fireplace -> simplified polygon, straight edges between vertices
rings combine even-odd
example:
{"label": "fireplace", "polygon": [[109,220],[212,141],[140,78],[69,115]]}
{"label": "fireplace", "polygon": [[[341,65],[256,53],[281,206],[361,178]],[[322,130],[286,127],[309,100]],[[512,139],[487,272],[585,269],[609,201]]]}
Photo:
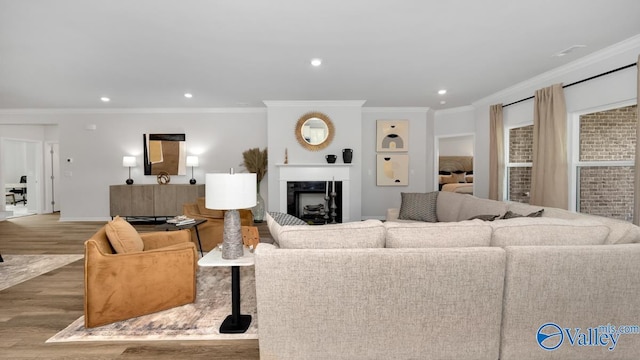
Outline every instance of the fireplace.
{"label": "fireplace", "polygon": [[[287,213],[297,217],[313,225],[320,225],[330,223],[342,223],[342,181],[289,181],[287,184]],[[330,197],[332,190],[336,193],[335,197]],[[335,184],[335,189],[332,189],[332,184]]]}
{"label": "fireplace", "polygon": [[[350,222],[350,171],[352,164],[276,164],[278,183],[274,195],[278,205],[274,207],[278,211],[302,217],[306,215],[314,218],[313,223],[326,223],[322,221],[318,221],[318,217],[323,211],[330,214],[331,208],[327,209],[327,205],[324,198],[327,191],[326,186],[336,182],[336,222]],[[291,187],[291,183],[305,183],[304,187],[299,185]],[[323,208],[316,207],[322,203]]]}

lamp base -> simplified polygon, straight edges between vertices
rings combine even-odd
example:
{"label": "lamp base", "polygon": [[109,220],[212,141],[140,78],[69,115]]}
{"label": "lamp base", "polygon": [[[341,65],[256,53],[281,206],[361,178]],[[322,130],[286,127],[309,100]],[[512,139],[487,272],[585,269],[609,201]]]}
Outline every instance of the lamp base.
{"label": "lamp base", "polygon": [[190,179],[189,183],[192,185],[196,184],[196,180],[197,179],[193,178],[191,179]]}
{"label": "lamp base", "polygon": [[128,185],[132,185],[134,183],[133,179],[130,178],[126,180],[126,184]]}
{"label": "lamp base", "polygon": [[222,259],[236,259],[244,255],[240,218],[238,210],[226,210],[224,218],[223,243],[222,246]]}

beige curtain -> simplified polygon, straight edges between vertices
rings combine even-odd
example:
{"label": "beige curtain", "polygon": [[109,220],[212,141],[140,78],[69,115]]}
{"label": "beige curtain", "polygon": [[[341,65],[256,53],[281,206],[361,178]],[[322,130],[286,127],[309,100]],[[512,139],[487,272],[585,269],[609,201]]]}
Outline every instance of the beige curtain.
{"label": "beige curtain", "polygon": [[[639,226],[640,222],[640,141],[637,140],[640,139],[640,111],[637,110],[638,122],[637,124],[636,135],[635,168],[634,193],[633,223]],[[637,65],[637,105],[640,106],[640,57],[639,55]]]}
{"label": "beige curtain", "polygon": [[489,167],[490,171],[489,178],[489,199],[496,200],[502,200],[503,196],[504,172],[504,137],[503,114],[503,107],[501,103],[490,107],[490,150]]}
{"label": "beige curtain", "polygon": [[552,86],[538,90],[535,94],[534,113],[534,124],[532,168],[530,198],[530,204],[568,209],[568,169],[566,137],[567,122],[566,117],[566,108],[562,84],[556,84]]}

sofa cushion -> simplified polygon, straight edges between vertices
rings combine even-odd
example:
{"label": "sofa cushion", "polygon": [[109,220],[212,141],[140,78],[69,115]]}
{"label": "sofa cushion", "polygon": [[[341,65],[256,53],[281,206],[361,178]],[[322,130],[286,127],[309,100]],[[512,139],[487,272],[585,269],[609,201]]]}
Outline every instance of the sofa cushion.
{"label": "sofa cushion", "polygon": [[139,252],[144,250],[144,244],[141,237],[134,227],[121,217],[117,216],[112,220],[108,222],[105,226],[106,235],[111,245],[118,254],[125,253]]}
{"label": "sofa cushion", "polygon": [[438,191],[426,193],[401,193],[402,200],[398,219],[403,220],[412,220],[428,222],[437,222],[436,207],[437,203]]}
{"label": "sofa cushion", "polygon": [[458,216],[458,221],[466,220],[478,215],[488,215],[486,214],[503,216],[507,212],[507,207],[506,203],[498,201],[478,198],[474,196],[467,196],[462,202]]}
{"label": "sofa cushion", "polygon": [[469,195],[450,192],[440,192],[437,199],[437,205],[436,210],[437,218],[439,222],[453,222],[458,221],[458,216],[463,202]]}
{"label": "sofa cushion", "polygon": [[361,248],[381,248],[385,246],[385,229],[383,223],[379,220],[374,220],[370,219],[364,221],[312,226],[299,225],[287,226],[281,226],[278,230],[277,235],[272,233],[274,240],[277,236],[279,248],[300,249]]}
{"label": "sofa cushion", "polygon": [[609,233],[609,227],[597,222],[577,219],[573,220],[550,218],[534,218],[522,217],[496,221],[489,223],[493,230],[493,234],[491,242],[491,246],[498,246],[502,247],[511,246],[568,245],[600,245],[604,243]]}
{"label": "sofa cushion", "polygon": [[409,223],[387,222],[384,225],[386,229],[386,247],[391,248],[427,248],[489,246],[492,234],[492,228],[485,222],[481,220],[468,220],[470,221],[452,222],[428,223]]}

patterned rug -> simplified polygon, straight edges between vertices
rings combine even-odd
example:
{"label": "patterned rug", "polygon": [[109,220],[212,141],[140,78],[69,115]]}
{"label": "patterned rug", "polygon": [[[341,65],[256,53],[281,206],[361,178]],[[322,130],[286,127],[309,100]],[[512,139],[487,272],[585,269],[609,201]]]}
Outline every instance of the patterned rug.
{"label": "patterned rug", "polygon": [[78,260],[83,258],[82,254],[70,255],[18,255],[2,254],[4,262],[0,262],[0,291],[21,283]]}
{"label": "patterned rug", "polygon": [[88,329],[84,328],[84,317],[80,317],[65,329],[52,337],[47,342],[109,341],[187,340],[211,340],[258,339],[258,323],[256,313],[255,278],[254,267],[240,267],[241,301],[241,313],[252,315],[252,324],[245,334],[219,334],[220,323],[231,313],[231,271],[229,267],[199,267],[197,277],[197,291],[196,302],[171,309],[99,327]]}

